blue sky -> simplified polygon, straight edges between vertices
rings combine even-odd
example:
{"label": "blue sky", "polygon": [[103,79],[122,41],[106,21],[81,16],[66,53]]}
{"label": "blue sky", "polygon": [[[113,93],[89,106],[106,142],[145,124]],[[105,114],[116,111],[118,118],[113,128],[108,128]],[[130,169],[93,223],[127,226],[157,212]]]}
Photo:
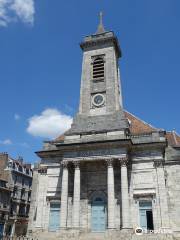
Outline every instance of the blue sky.
{"label": "blue sky", "polygon": [[79,44],[84,36],[95,32],[98,24],[98,14],[101,9],[104,13],[104,25],[107,30],[113,30],[119,38],[123,56],[120,62],[121,76],[123,88],[124,107],[135,115],[157,127],[169,130],[174,129],[180,133],[179,89],[180,85],[180,27],[179,0],[153,0],[149,1],[139,0],[115,0],[111,1],[103,0],[96,0],[86,1],[80,0],[54,1],[46,0],[33,2],[33,0],[10,0],[7,5],[7,0],[0,0],[0,82],[1,86],[0,97],[0,152],[8,151],[14,158],[21,154],[27,162],[33,162],[38,159],[34,152],[41,149],[43,140],[57,135],[57,129],[61,133],[64,129],[64,125],[69,124],[78,107],[82,56]]}

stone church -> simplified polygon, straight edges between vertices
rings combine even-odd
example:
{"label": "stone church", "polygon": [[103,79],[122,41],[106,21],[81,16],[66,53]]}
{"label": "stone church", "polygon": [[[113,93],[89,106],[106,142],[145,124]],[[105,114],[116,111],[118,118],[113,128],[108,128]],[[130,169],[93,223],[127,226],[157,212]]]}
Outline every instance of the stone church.
{"label": "stone church", "polygon": [[85,37],[80,46],[83,52],[79,110],[74,118],[70,129],[56,139],[44,143],[44,148],[36,153],[41,159],[40,164],[35,168],[30,212],[29,233],[42,239],[137,239],[144,236],[149,239],[171,239],[180,236],[180,137],[175,131],[169,132],[154,127],[128,112],[123,108],[119,64],[119,60],[122,54],[118,40],[113,31],[106,31],[103,25],[101,15],[99,25],[96,33]]}

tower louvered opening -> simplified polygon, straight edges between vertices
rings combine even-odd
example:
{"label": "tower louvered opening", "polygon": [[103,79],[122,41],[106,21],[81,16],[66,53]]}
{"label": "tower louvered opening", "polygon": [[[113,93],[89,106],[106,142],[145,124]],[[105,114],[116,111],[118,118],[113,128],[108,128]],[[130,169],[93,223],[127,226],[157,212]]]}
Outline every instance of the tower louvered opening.
{"label": "tower louvered opening", "polygon": [[93,65],[93,79],[96,80],[100,79],[104,79],[104,62],[103,58],[99,57],[95,59]]}

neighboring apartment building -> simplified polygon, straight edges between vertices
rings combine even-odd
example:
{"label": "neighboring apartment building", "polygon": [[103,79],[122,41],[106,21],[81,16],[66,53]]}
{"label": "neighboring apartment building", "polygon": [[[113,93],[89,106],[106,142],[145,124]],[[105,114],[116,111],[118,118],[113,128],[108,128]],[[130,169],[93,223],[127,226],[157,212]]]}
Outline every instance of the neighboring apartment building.
{"label": "neighboring apartment building", "polygon": [[4,218],[1,223],[0,228],[1,234],[10,235],[12,236],[17,235],[17,236],[21,235],[25,235],[27,230],[28,220],[30,205],[31,192],[32,178],[32,171],[31,164],[24,164],[22,157],[17,160],[12,158],[6,153],[1,153],[0,156],[1,175],[4,176],[2,183],[2,188],[0,185],[0,204],[6,206],[6,214],[2,215]]}
{"label": "neighboring apartment building", "polygon": [[5,224],[8,219],[10,207],[10,201],[11,191],[8,186],[8,182],[4,179],[0,179],[0,236],[2,236],[3,235],[4,227]]}
{"label": "neighboring apartment building", "polygon": [[9,187],[8,182],[8,175],[7,171],[4,171],[5,167],[6,169],[8,159],[8,155],[4,153],[3,153],[1,154],[0,155],[0,236],[2,236],[4,231],[4,227],[7,220],[8,220],[10,208],[10,204],[11,190]]}

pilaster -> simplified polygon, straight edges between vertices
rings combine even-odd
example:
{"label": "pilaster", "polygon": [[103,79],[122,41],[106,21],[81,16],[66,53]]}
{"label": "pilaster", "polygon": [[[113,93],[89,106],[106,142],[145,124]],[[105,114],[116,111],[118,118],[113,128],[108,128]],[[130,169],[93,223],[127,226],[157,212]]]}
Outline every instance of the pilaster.
{"label": "pilaster", "polygon": [[107,170],[108,192],[108,228],[110,229],[114,229],[115,227],[115,201],[114,184],[114,177],[113,160],[111,159],[106,161],[107,163]]}
{"label": "pilaster", "polygon": [[161,228],[169,228],[170,226],[169,215],[168,204],[166,188],[165,182],[164,167],[163,163],[163,159],[159,160],[155,160],[154,162],[154,166],[156,170],[157,181],[158,187],[157,185],[159,197],[160,212],[160,216],[161,222],[160,220],[161,226]]}
{"label": "pilaster", "polygon": [[73,163],[75,167],[74,180],[74,190],[73,207],[73,227],[75,228],[79,228],[80,224],[80,162],[78,161],[77,161],[73,162]]}
{"label": "pilaster", "polygon": [[125,158],[121,158],[119,159],[121,167],[121,187],[122,205],[122,227],[123,229],[127,229],[131,228],[130,219],[129,199],[128,186],[128,173],[127,168],[128,160],[125,156]]}
{"label": "pilaster", "polygon": [[61,222],[61,228],[63,229],[67,227],[67,211],[68,201],[67,203],[68,197],[68,162],[64,161],[62,162],[63,170],[62,179],[62,183],[61,200],[61,219],[60,224]]}

